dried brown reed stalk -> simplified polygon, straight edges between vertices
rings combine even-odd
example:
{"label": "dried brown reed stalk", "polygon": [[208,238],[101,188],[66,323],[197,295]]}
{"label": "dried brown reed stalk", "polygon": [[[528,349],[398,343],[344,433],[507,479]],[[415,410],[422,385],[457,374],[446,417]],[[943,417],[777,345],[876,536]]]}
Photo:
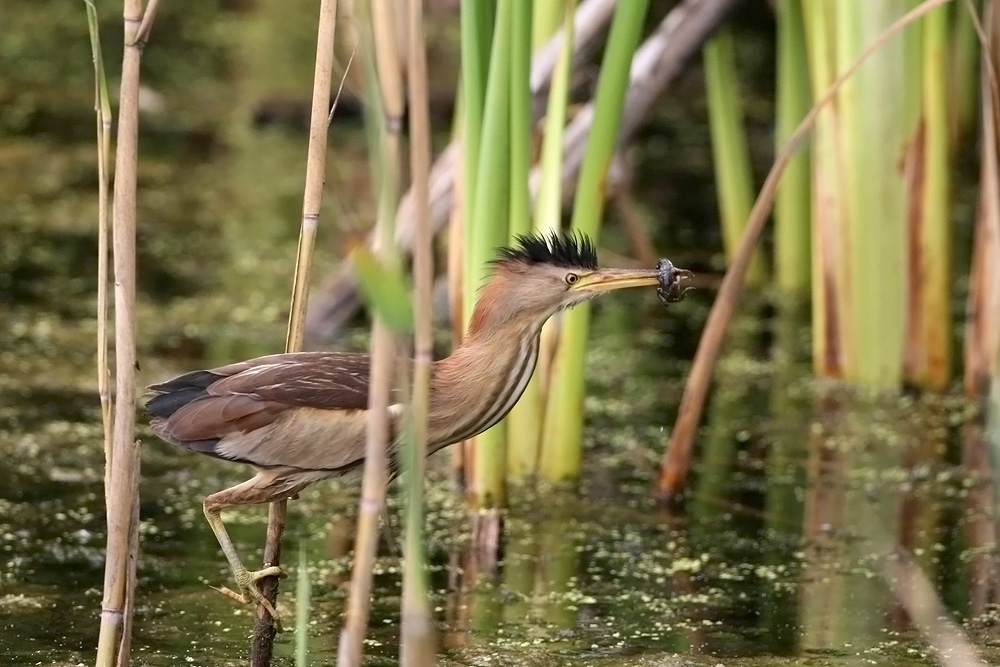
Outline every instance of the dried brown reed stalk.
{"label": "dried brown reed stalk", "polygon": [[[305,319],[307,310],[313,251],[321,209],[325,173],[337,8],[337,0],[322,0],[319,12],[316,55],[302,214],[286,342],[286,352],[302,351]],[[276,630],[274,621],[264,606],[257,605],[250,660],[251,667],[266,667],[270,662]],[[270,504],[264,556],[265,567],[280,564],[281,544],[288,502],[283,500]],[[262,594],[274,605],[277,597],[278,577],[269,577],[262,582]]]}
{"label": "dried brown reed stalk", "polygon": [[670,442],[664,454],[655,488],[656,494],[661,500],[671,500],[680,494],[687,480],[695,437],[712,377],[712,373],[729,325],[734,314],[753,252],[767,223],[780,178],[789,162],[813,126],[819,113],[834,97],[837,92],[862,64],[888,40],[908,25],[950,0],[927,0],[891,24],[852,62],[815,103],[778,154],[752,209],[737,251],[722,283],[707,320],[684,392]]}
{"label": "dried brown reed stalk", "polygon": [[407,79],[409,99],[411,190],[414,194],[415,230],[413,258],[415,321],[412,399],[410,417],[411,438],[407,477],[407,505],[405,533],[400,663],[409,667],[426,667],[434,664],[433,619],[428,595],[425,565],[423,530],[423,489],[426,466],[427,419],[433,350],[433,239],[428,220],[430,152],[430,131],[426,53],[423,25],[423,0],[408,0],[408,56]]}
{"label": "dried brown reed stalk", "polygon": [[[115,407],[106,481],[107,524],[108,528],[104,590],[96,664],[100,667],[128,664],[138,556],[138,517],[139,443],[134,439],[136,394],[135,261],[136,199],[138,143],[138,103],[141,53],[155,16],[157,2],[152,0],[143,12],[142,0],[124,0],[124,49],[121,81],[113,213],[113,237],[115,289],[115,348],[117,401]],[[110,144],[106,138],[101,147],[102,151]]]}
{"label": "dried brown reed stalk", "polygon": [[973,20],[983,53],[981,105],[982,131],[979,199],[974,231],[974,240],[966,323],[964,388],[968,396],[981,399],[988,395],[999,365],[1000,341],[1000,184],[1000,103],[998,99],[996,69],[996,46],[1000,37],[996,23],[998,18],[993,1],[986,4],[985,18],[986,28],[981,24],[971,3],[966,1],[966,8]]}

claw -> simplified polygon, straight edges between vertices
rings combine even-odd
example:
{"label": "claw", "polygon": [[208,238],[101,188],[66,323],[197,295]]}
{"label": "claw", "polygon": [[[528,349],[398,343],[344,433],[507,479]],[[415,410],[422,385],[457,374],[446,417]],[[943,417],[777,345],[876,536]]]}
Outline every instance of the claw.
{"label": "claw", "polygon": [[272,576],[277,576],[283,578],[288,576],[280,566],[271,566],[252,572],[245,570],[235,572],[234,577],[241,592],[239,594],[224,586],[220,587],[209,586],[214,590],[242,604],[251,604],[255,602],[265,608],[274,621],[275,627],[278,632],[283,631],[279,615],[269,600],[262,594],[257,586],[257,582],[261,579]]}

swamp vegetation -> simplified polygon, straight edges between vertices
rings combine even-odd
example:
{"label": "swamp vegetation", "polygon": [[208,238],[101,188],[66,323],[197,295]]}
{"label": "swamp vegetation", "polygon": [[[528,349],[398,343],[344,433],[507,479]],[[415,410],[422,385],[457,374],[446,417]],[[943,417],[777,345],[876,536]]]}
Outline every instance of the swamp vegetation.
{"label": "swamp vegetation", "polygon": [[[605,211],[600,246],[609,263],[643,252],[630,229],[646,228],[653,247],[699,275],[698,289],[665,311],[652,290],[616,295],[593,304],[584,370],[582,453],[576,488],[521,482],[510,458],[499,560],[494,566],[477,545],[449,451],[428,460],[424,546],[439,665],[856,665],[935,665],[955,628],[911,618],[904,567],[889,554],[902,547],[933,587],[916,601],[926,610],[942,604],[983,662],[1000,664],[1000,600],[993,491],[981,476],[990,438],[981,405],[961,395],[953,380],[939,393],[855,390],[833,379],[815,379],[811,317],[802,297],[788,300],[761,278],[773,268],[788,291],[803,290],[810,273],[786,258],[783,270],[766,259],[783,243],[769,233],[755,264],[757,286],[743,295],[716,371],[682,502],[663,506],[651,494],[715,289],[734,249],[720,218],[709,106],[727,57],[737,64],[749,183],[760,181],[774,157],[775,21],[766,3],[747,3],[734,13],[729,31],[677,80],[617,166],[626,172]],[[94,368],[97,255],[92,67],[83,4],[13,1],[0,8],[0,61],[17,64],[0,72],[0,331],[0,612],[0,665],[93,664],[106,540],[103,439]],[[180,373],[283,349],[302,198],[317,1],[199,3],[163,2],[143,59],[137,238],[137,319],[140,386]],[[204,496],[246,478],[241,467],[181,452],[153,438],[141,419],[140,555],[131,652],[133,665],[243,665],[255,611],[210,591],[229,575],[200,507]],[[334,664],[348,597],[361,476],[316,484],[289,506],[284,562],[291,575],[278,601],[289,630],[275,640],[273,665]],[[365,237],[380,211],[361,102],[366,84],[357,67],[329,130],[322,222],[316,240],[313,288],[323,294],[343,257]],[[386,496],[393,536],[379,540],[364,665],[398,664],[404,563],[387,541],[399,538],[406,507],[397,483]],[[973,138],[953,148],[950,319],[951,361],[959,367],[980,162]],[[427,23],[433,155],[449,141],[462,43],[458,17],[439,2]],[[252,507],[226,514],[238,551],[260,563],[267,511]],[[98,3],[106,69],[116,91],[121,49],[120,6]],[[363,315],[343,326],[330,348],[367,351],[369,324]],[[571,103],[591,98],[600,55],[571,92]],[[440,357],[452,342],[440,315],[433,344]],[[340,62],[349,55],[348,28],[338,27]],[[650,2],[649,16],[663,17],[676,2]],[[784,247],[803,242],[786,224]]]}

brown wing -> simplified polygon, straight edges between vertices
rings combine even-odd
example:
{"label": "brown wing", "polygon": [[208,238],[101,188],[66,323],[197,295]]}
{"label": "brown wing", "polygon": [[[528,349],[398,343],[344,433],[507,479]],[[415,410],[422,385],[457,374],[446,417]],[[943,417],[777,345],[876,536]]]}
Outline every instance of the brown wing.
{"label": "brown wing", "polygon": [[150,388],[157,396],[146,405],[154,416],[153,426],[158,435],[169,441],[184,444],[217,440],[234,433],[248,433],[272,424],[293,408],[311,408],[330,411],[355,411],[367,408],[369,377],[369,356],[362,354],[308,352],[273,355],[186,375]]}

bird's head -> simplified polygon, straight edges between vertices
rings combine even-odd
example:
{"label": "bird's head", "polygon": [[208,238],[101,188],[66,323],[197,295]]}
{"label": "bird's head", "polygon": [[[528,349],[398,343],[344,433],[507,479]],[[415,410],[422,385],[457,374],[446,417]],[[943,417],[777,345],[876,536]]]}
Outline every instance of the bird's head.
{"label": "bird's head", "polygon": [[489,325],[483,320],[488,318],[493,325],[501,323],[520,323],[533,328],[538,327],[559,310],[573,306],[608,291],[630,287],[658,285],[657,269],[602,269],[598,267],[595,244],[584,235],[551,233],[546,235],[534,234],[519,235],[514,246],[502,248],[492,263],[493,275],[489,283],[483,288],[472,325]]}

